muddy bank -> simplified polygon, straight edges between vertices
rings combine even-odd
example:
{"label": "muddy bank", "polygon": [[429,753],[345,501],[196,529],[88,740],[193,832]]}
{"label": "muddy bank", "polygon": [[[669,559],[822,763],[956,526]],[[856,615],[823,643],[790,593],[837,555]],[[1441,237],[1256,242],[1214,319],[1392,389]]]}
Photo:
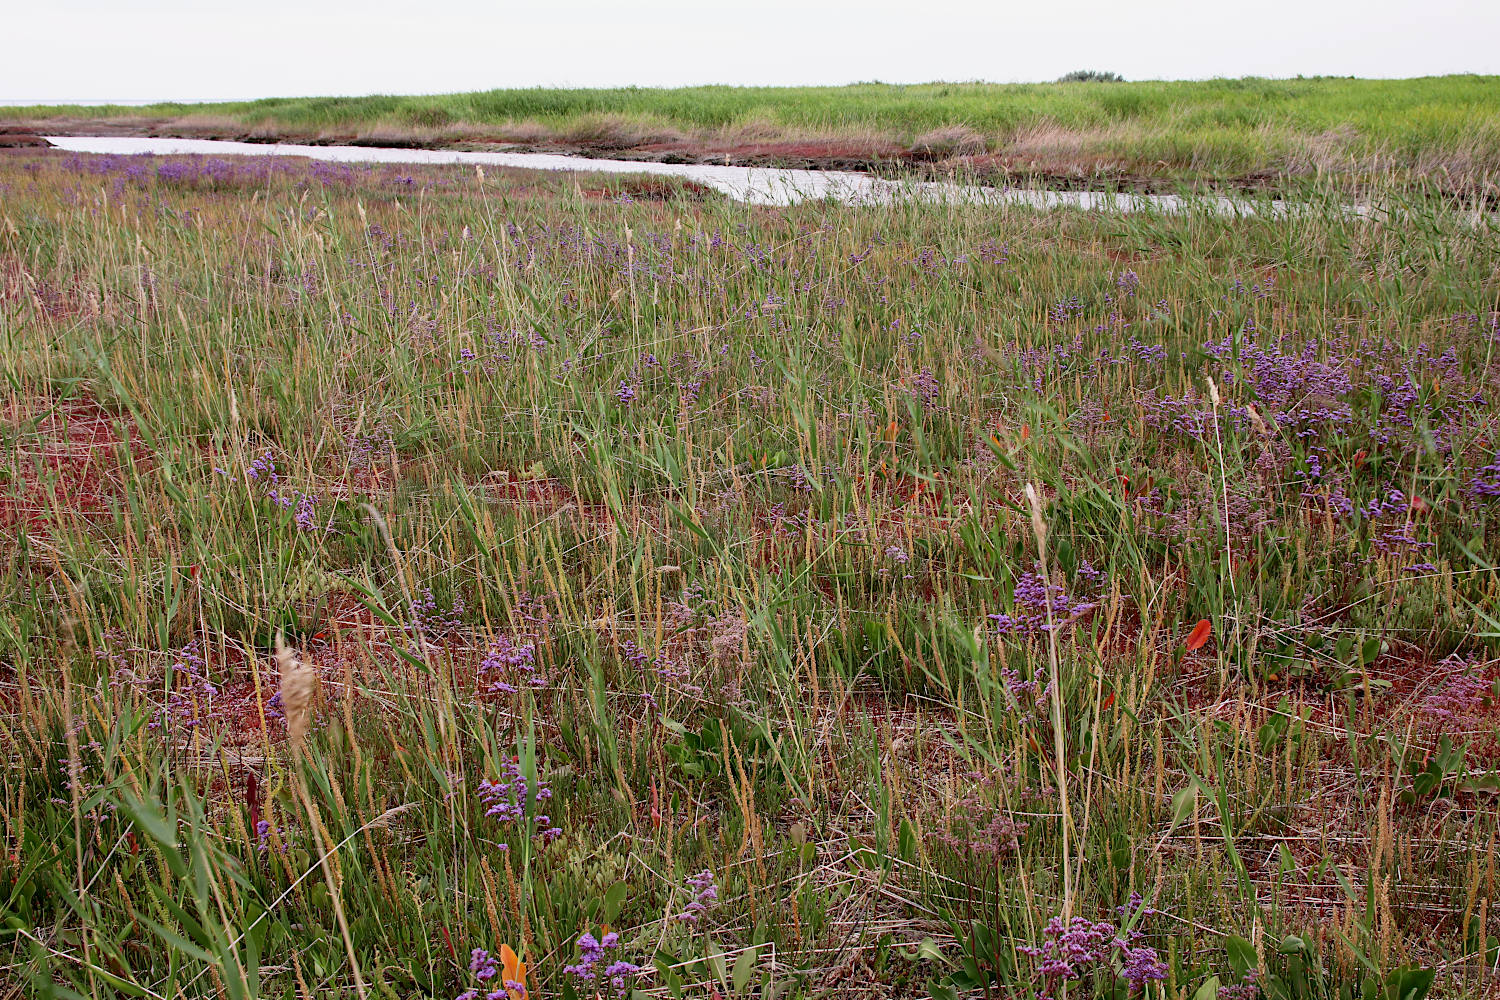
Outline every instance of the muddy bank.
{"label": "muddy bank", "polygon": [[31,127],[27,126],[12,126],[0,125],[0,150],[7,149],[25,149],[48,148],[52,145]]}

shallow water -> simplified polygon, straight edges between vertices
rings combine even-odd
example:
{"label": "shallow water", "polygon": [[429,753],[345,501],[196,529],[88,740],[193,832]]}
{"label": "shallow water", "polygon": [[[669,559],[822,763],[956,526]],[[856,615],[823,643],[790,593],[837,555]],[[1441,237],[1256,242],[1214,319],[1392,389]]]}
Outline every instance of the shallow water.
{"label": "shallow water", "polygon": [[554,171],[648,174],[679,177],[701,183],[735,199],[752,204],[785,205],[811,199],[829,198],[853,205],[887,205],[906,200],[936,203],[1012,205],[1041,209],[1070,207],[1088,210],[1183,212],[1192,208],[1222,215],[1283,214],[1286,205],[1279,201],[1253,201],[1216,196],[1185,199],[1177,196],[989,187],[914,180],[894,181],[848,171],[827,171],[616,160],[549,154],[274,144],[175,138],[46,136],[56,148],[72,152],[108,154],[294,156],[339,163],[470,164]]}

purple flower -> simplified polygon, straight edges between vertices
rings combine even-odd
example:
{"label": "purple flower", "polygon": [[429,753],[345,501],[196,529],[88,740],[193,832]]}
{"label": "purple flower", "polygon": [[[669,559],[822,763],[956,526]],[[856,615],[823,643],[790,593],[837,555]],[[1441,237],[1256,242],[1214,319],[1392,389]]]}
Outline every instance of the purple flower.
{"label": "purple flower", "polygon": [[[526,997],[527,991],[524,983],[503,979],[499,988],[482,992],[477,988],[471,988],[458,995],[454,1000],[477,1000],[482,996],[487,1000],[509,1000],[513,997]],[[482,986],[501,974],[500,963],[484,949],[476,948],[471,952],[469,970]]]}
{"label": "purple flower", "polygon": [[1485,500],[1500,497],[1500,455],[1497,455],[1494,462],[1481,468],[1471,480],[1468,492],[1471,497],[1476,500]]}
{"label": "purple flower", "polygon": [[1143,947],[1121,948],[1125,960],[1120,973],[1133,988],[1143,988],[1147,982],[1165,979],[1169,970],[1166,964],[1160,960],[1155,948]]}
{"label": "purple flower", "polygon": [[508,636],[501,634],[492,641],[479,667],[480,681],[486,691],[493,693],[514,694],[520,684],[534,688],[544,687],[546,682],[535,670],[535,646],[529,643],[523,644],[514,641]]}
{"label": "purple flower", "polygon": [[[1049,603],[1053,629],[1060,630],[1076,622],[1098,608],[1098,601],[1082,599],[1067,593],[1062,586],[1048,584],[1040,572],[1027,571],[1021,574],[1014,584],[1012,595],[1014,606],[1011,612],[988,615],[997,634],[1025,639],[1045,635],[1049,629],[1047,622]],[[1102,586],[1107,576],[1085,564],[1087,572],[1080,566],[1079,577],[1095,586]]]}
{"label": "purple flower", "polygon": [[[499,778],[493,781],[486,779],[481,780],[478,787],[478,796],[485,809],[484,815],[505,826],[518,826],[524,837],[539,837],[544,847],[562,835],[562,830],[553,824],[549,816],[540,812],[540,803],[551,799],[552,791],[546,782],[539,779],[534,795],[517,761],[502,761]],[[499,849],[508,850],[510,845],[502,842]]]}
{"label": "purple flower", "polygon": [[607,953],[617,948],[619,944],[619,934],[610,931],[597,940],[591,933],[585,932],[578,938],[580,957],[578,962],[564,967],[564,973],[581,983],[593,984],[602,977],[614,990],[617,996],[625,996],[630,981],[640,972],[640,967],[636,964],[621,960],[612,961],[601,969],[595,968],[607,957]]}
{"label": "purple flower", "polygon": [[693,898],[676,917],[678,921],[690,924],[696,924],[701,916],[709,910],[712,904],[718,900],[719,892],[714,873],[707,869],[695,875],[689,877],[686,882],[693,893]]}
{"label": "purple flower", "polygon": [[[1168,970],[1154,948],[1135,944],[1141,933],[1134,930],[1120,930],[1113,923],[1077,917],[1065,922],[1061,916],[1050,918],[1043,932],[1043,940],[1039,945],[1018,947],[1018,951],[1037,960],[1032,973],[1040,982],[1043,996],[1049,996],[1054,983],[1060,980],[1077,980],[1086,975],[1106,975],[1123,977],[1131,988],[1141,989],[1149,982],[1165,978]],[[1132,894],[1130,901],[1116,912],[1148,915],[1138,894]]]}

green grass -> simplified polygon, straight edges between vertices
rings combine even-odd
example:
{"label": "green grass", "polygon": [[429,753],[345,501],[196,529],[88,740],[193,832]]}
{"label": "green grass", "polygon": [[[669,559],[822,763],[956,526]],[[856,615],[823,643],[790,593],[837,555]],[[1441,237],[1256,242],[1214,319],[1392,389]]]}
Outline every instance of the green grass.
{"label": "green grass", "polygon": [[[0,980],[0,997],[453,997],[474,985],[470,949],[520,951],[533,998],[594,995],[564,970],[608,923],[644,997],[829,997],[878,981],[899,997],[1059,995],[1027,952],[1063,913],[1140,931],[1164,978],[1131,989],[1118,951],[1084,965],[1068,997],[1227,998],[1254,974],[1269,997],[1369,999],[1491,995],[1495,985],[1497,701],[1500,290],[1496,230],[1436,201],[1413,200],[1387,222],[1351,217],[1331,193],[1292,220],[936,206],[751,208],[657,182],[453,170],[39,155],[0,163]],[[277,706],[279,633],[321,677],[306,745],[290,746]],[[553,844],[486,814],[478,783],[516,769],[553,796],[521,804],[562,830]],[[696,922],[681,920],[704,870],[720,889]],[[1025,495],[1038,491],[1044,550]]]}
{"label": "green grass", "polygon": [[516,89],[424,97],[294,98],[205,105],[165,104],[143,107],[68,107],[0,108],[0,118],[162,119],[179,132],[205,120],[294,137],[419,134],[454,139],[515,137],[596,141],[602,132],[616,146],[675,137],[701,143],[713,138],[862,139],[905,148],[933,131],[961,125],[975,131],[992,152],[1037,160],[1049,170],[1117,168],[1138,174],[1220,178],[1266,173],[1376,174],[1394,169],[1429,176],[1446,170],[1453,182],[1479,186],[1500,167],[1500,80],[1494,77],[1452,76],[1402,80],[1245,78],[1202,81],[1042,84],[937,83],[917,85],[858,84],[844,87],[758,88],[715,86],[668,89]]}

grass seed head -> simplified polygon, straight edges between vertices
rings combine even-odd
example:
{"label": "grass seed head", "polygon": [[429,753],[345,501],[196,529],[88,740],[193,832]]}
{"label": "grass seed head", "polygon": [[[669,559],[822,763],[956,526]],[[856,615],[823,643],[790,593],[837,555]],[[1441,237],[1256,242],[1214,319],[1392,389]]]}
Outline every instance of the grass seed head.
{"label": "grass seed head", "polygon": [[1034,486],[1028,482],[1025,487],[1025,494],[1030,506],[1033,532],[1040,548],[1045,546],[1048,529],[1044,517],[1040,498]]}
{"label": "grass seed head", "polygon": [[315,669],[301,660],[294,651],[286,645],[284,635],[278,632],[276,650],[280,674],[280,690],[289,739],[294,747],[300,746],[305,739],[310,727],[312,705],[318,684],[318,678]]}

